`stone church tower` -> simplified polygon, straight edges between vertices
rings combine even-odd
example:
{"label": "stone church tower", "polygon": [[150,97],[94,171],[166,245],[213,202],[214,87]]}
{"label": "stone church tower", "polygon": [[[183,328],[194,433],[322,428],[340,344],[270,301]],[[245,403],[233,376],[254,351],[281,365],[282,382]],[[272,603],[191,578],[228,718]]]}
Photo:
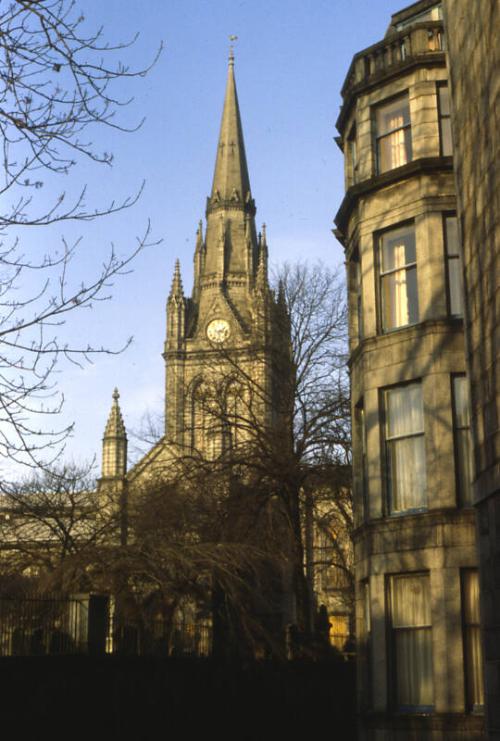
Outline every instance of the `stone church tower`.
{"label": "stone church tower", "polygon": [[[261,543],[276,519],[280,521],[279,530],[274,530],[273,542],[280,541],[281,551],[289,546],[289,532],[272,501],[264,513],[252,471],[270,457],[275,445],[285,452],[291,441],[289,404],[291,381],[290,327],[282,289],[275,296],[268,283],[268,253],[265,224],[257,235],[255,223],[256,206],[252,197],[234,75],[234,58],[231,52],[212,189],[206,205],[206,229],[199,223],[194,256],[194,280],[191,298],[184,294],[180,265],[177,259],[166,309],[167,328],[163,356],[166,367],[165,396],[165,429],[162,437],[141,460],[127,470],[127,438],[115,389],[113,404],[103,440],[102,476],[98,487],[104,501],[120,508],[122,541],[126,543],[133,503],[160,485],[198,479],[201,487],[212,471],[216,476],[216,489],[231,495],[233,519],[225,525],[237,541],[244,529],[246,542]],[[251,609],[269,622],[270,611],[282,635],[284,625],[294,619],[294,605],[289,568],[285,562],[276,572],[263,574],[267,587],[260,586]],[[226,599],[223,590],[214,591],[214,643],[222,647],[226,642],[228,613],[221,617]],[[185,596],[178,616],[184,619],[199,621],[197,601]],[[236,515],[233,498],[237,490],[244,492]]]}
{"label": "stone church tower", "polygon": [[[107,433],[104,438],[102,484],[111,480],[125,479],[128,484],[139,484],[160,470],[168,477],[168,471],[177,457],[196,456],[208,460],[219,459],[226,449],[251,437],[250,423],[263,430],[282,430],[287,416],[285,399],[290,368],[289,325],[283,296],[270,291],[268,280],[268,252],[265,224],[258,235],[255,224],[256,207],[251,192],[234,72],[234,58],[231,51],[212,189],[206,204],[206,228],[199,224],[194,255],[194,280],[191,298],[184,294],[180,264],[176,261],[166,312],[167,325],[163,356],[166,365],[164,437],[127,473],[123,455],[110,455],[110,447],[117,446]],[[126,442],[119,448],[126,456]],[[121,437],[126,440],[124,427],[120,431]],[[115,393],[114,406],[116,416],[117,398]]]}
{"label": "stone church tower", "polygon": [[251,191],[234,75],[234,58],[230,55],[227,83],[212,189],[206,205],[206,231],[204,235],[201,221],[198,229],[194,259],[194,285],[191,299],[184,296],[178,261],[176,265],[167,307],[167,333],[164,355],[166,366],[166,440],[184,450],[194,450],[214,458],[224,444],[201,418],[207,411],[206,389],[209,385],[219,400],[230,394],[233,377],[245,375],[261,390],[262,407],[258,413],[258,424],[273,424],[273,378],[271,353],[278,338],[276,323],[277,307],[268,286],[266,232],[256,235],[255,220],[256,209]]}

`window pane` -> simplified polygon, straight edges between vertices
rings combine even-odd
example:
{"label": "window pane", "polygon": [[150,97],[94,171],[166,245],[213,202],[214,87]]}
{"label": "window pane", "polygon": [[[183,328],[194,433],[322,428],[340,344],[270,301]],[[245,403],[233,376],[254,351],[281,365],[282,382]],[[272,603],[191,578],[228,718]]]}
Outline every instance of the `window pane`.
{"label": "window pane", "polygon": [[471,626],[466,629],[465,651],[466,655],[467,686],[468,704],[472,707],[484,704],[484,692],[482,668],[482,650],[479,626]]}
{"label": "window pane", "polygon": [[458,222],[456,216],[447,216],[445,219],[445,228],[446,248],[448,268],[448,276],[450,311],[452,315],[459,316],[463,315],[462,267],[460,246],[458,232]]}
{"label": "window pane", "polygon": [[464,603],[463,607],[464,611],[464,617],[466,624],[474,623],[478,624],[480,623],[479,600],[479,583],[478,572],[474,570],[467,570],[463,572],[463,597]]}
{"label": "window pane", "polygon": [[451,115],[450,114],[449,90],[448,85],[438,85],[439,103],[439,110],[441,115],[447,116]]}
{"label": "window pane", "polygon": [[381,239],[382,251],[382,268],[384,272],[403,267],[416,261],[416,250],[414,230],[413,225],[389,231],[382,235]]}
{"label": "window pane", "polygon": [[461,263],[460,259],[456,258],[449,258],[448,261],[449,303],[450,301],[450,314],[458,317],[463,315],[463,297],[462,286]]}
{"label": "window pane", "polygon": [[394,641],[396,677],[396,697],[399,706],[429,706],[433,704],[432,645],[431,614],[429,580],[427,576],[419,575],[393,577],[391,584],[392,608],[392,623],[394,631]]}
{"label": "window pane", "polygon": [[410,129],[400,129],[384,136],[378,140],[378,172],[382,173],[400,166],[404,165],[412,159],[411,140]]}
{"label": "window pane", "polygon": [[454,421],[455,453],[457,480],[459,499],[462,504],[472,504],[472,473],[473,469],[472,454],[472,449],[469,426],[470,418],[467,380],[465,376],[454,376],[453,381],[453,399]]}
{"label": "window pane", "polygon": [[399,706],[433,706],[432,648],[431,643],[432,634],[431,628],[406,631],[397,631],[395,639],[397,687],[397,701]]}
{"label": "window pane", "polygon": [[472,450],[470,440],[470,433],[467,428],[462,430],[456,430],[456,447],[457,481],[459,493],[459,499],[462,504],[472,504]]}
{"label": "window pane", "polygon": [[460,428],[469,427],[470,423],[468,389],[467,380],[466,376],[462,375],[453,377],[453,394],[455,418],[456,426]]}
{"label": "window pane", "polygon": [[451,129],[451,118],[440,118],[440,125],[441,151],[443,156],[452,156],[453,152]]}
{"label": "window pane", "polygon": [[386,390],[388,425],[388,437],[396,437],[419,433],[423,432],[423,407],[421,387],[420,384],[415,383],[404,386]]}
{"label": "window pane", "polygon": [[381,287],[382,299],[382,317],[383,329],[390,329],[418,322],[418,293],[417,284],[415,235],[413,227],[404,227],[383,234],[380,241],[381,245],[381,269],[383,274]]}
{"label": "window pane", "polygon": [[458,221],[456,216],[446,216],[445,222],[446,246],[447,256],[460,256],[460,245],[458,233]]}
{"label": "window pane", "polygon": [[422,396],[420,384],[412,384],[395,388],[386,391],[387,441],[387,480],[390,512],[401,512],[425,507],[427,503],[426,496],[426,475],[425,446],[423,432],[424,425]]}
{"label": "window pane", "polygon": [[370,600],[370,595],[369,582],[367,581],[362,584],[363,594],[363,606],[364,628],[366,634],[370,633],[371,629],[371,623]]}
{"label": "window pane", "polygon": [[464,627],[465,659],[467,694],[468,706],[472,707],[484,704],[484,692],[482,668],[482,649],[480,631],[479,598],[479,585],[478,572],[474,570],[465,570],[462,574],[462,590]]}
{"label": "window pane", "polygon": [[377,135],[381,136],[404,126],[410,124],[410,120],[408,100],[407,95],[402,98],[399,98],[389,103],[378,107],[376,111],[376,119]]}
{"label": "window pane", "polygon": [[416,627],[429,626],[431,622],[429,583],[428,577],[424,575],[410,575],[392,577],[392,593],[393,627]]}
{"label": "window pane", "polygon": [[411,139],[410,118],[408,96],[406,95],[389,103],[378,107],[376,111],[377,167],[379,173],[401,166],[410,161],[412,156],[411,145]]}
{"label": "window pane", "polygon": [[387,330],[416,323],[418,319],[418,296],[416,267],[399,271],[383,276],[382,283],[383,315],[383,328]]}
{"label": "window pane", "polygon": [[424,508],[427,504],[426,495],[426,474],[424,436],[419,436],[391,441],[388,447],[388,477],[390,508],[392,512],[401,512],[414,509]]}

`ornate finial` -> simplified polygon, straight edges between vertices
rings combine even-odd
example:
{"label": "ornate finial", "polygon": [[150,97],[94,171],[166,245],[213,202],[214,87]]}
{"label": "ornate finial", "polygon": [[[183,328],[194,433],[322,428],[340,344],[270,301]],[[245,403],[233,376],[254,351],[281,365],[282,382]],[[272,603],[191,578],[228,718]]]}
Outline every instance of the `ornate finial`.
{"label": "ornate finial", "polygon": [[230,35],[229,38],[230,42],[229,55],[229,62],[230,66],[234,66],[234,42],[238,40],[238,36],[234,35]]}
{"label": "ornate finial", "polygon": [[181,298],[184,296],[180,268],[180,262],[178,257],[175,262],[174,272],[173,277],[169,298]]}
{"label": "ornate finial", "polygon": [[266,244],[266,223],[263,223],[262,226],[262,239],[264,244]]}
{"label": "ornate finial", "polygon": [[106,425],[104,437],[112,437],[121,436],[126,438],[126,431],[118,401],[120,397],[119,390],[115,387],[112,395],[113,401],[107,423]]}

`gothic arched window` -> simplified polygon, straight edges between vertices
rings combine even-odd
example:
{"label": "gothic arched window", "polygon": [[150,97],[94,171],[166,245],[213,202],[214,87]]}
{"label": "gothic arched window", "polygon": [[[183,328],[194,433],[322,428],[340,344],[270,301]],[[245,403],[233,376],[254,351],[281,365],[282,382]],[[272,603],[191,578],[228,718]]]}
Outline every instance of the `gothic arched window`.
{"label": "gothic arched window", "polygon": [[190,416],[191,444],[192,451],[210,460],[216,459],[222,453],[222,425],[220,404],[217,394],[208,387],[204,382],[200,381],[193,388],[191,396]]}
{"label": "gothic arched window", "polygon": [[231,449],[240,444],[243,438],[243,431],[245,424],[245,413],[246,407],[244,390],[241,384],[235,380],[231,380],[227,386],[225,396],[225,423],[224,427],[225,439],[224,449]]}
{"label": "gothic arched window", "polygon": [[191,437],[191,447],[193,452],[203,453],[206,443],[205,427],[207,422],[206,417],[207,390],[203,382],[200,381],[194,385],[191,395],[190,414],[189,422]]}

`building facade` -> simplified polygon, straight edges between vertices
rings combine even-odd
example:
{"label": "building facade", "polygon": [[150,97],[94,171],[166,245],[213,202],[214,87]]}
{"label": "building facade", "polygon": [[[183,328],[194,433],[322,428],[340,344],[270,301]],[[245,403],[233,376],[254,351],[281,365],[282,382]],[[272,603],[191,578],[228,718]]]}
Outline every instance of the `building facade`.
{"label": "building facade", "polygon": [[482,739],[484,694],[479,623],[479,597],[476,537],[471,481],[472,472],[468,391],[463,321],[464,304],[450,118],[450,101],[441,3],[422,0],[393,15],[384,40],[355,55],[342,90],[343,101],[337,125],[345,158],[346,193],[336,217],[337,233],[345,247],[349,289],[355,508],[356,621],[359,657],[358,700],[363,719],[363,739],[464,739]]}
{"label": "building facade", "polygon": [[464,0],[444,0],[451,93],[451,115],[454,145],[454,163],[464,260],[466,350],[471,390],[471,428],[474,451],[473,497],[477,512],[481,591],[481,617],[484,637],[486,723],[490,739],[500,740],[500,360],[500,196],[498,185],[500,176],[499,139],[500,53],[498,41],[500,34],[500,6],[495,0],[483,0],[472,7]]}

